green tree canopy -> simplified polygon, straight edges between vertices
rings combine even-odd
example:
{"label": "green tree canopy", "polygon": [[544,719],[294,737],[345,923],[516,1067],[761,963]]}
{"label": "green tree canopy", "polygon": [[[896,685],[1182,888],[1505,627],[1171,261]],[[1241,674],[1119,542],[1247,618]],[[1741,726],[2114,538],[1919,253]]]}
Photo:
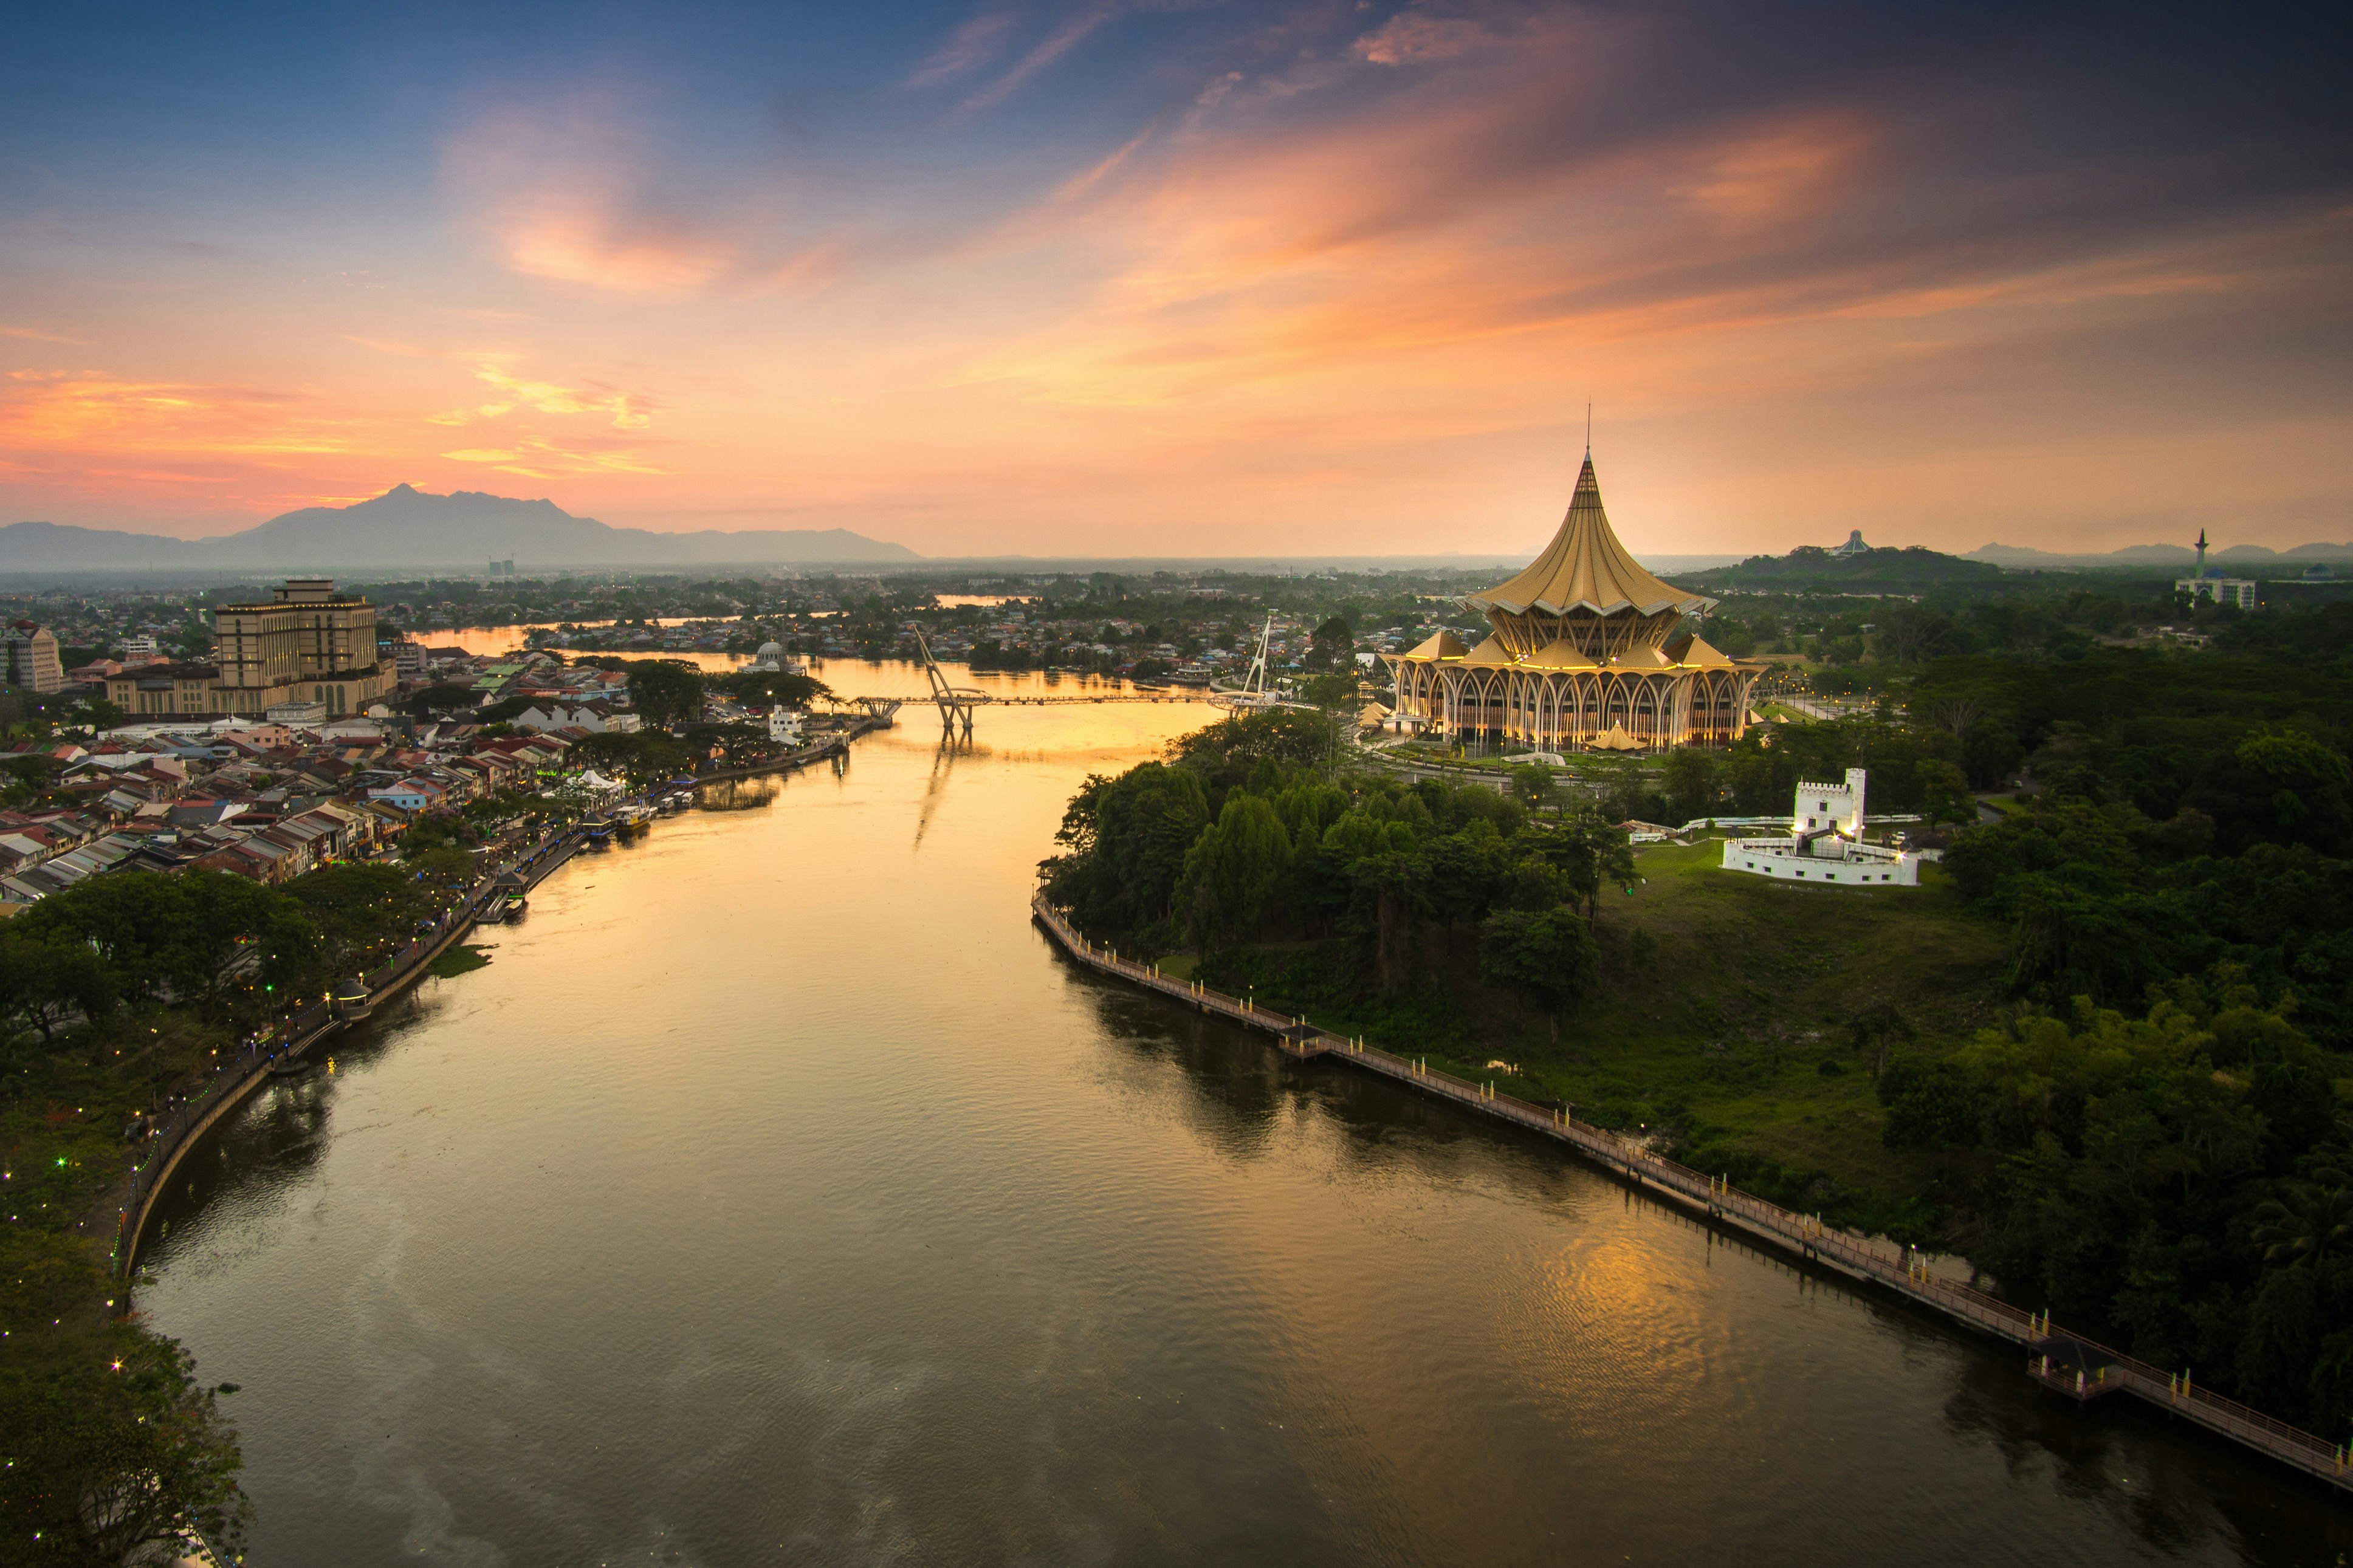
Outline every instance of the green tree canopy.
{"label": "green tree canopy", "polygon": [[1541,910],[1501,910],[1489,916],[1482,927],[1480,949],[1482,973],[1492,982],[1519,986],[1535,994],[1553,1019],[1556,1035],[1558,1015],[1592,992],[1599,978],[1599,953],[1588,921],[1563,904]]}
{"label": "green tree canopy", "polygon": [[1186,858],[1176,896],[1191,935],[1205,951],[1213,951],[1259,931],[1282,889],[1291,862],[1291,838],[1274,806],[1261,796],[1238,792],[1229,796],[1217,822],[1198,838]]}
{"label": "green tree canopy", "polygon": [[702,675],[691,666],[672,660],[649,658],[633,661],[628,671],[628,689],[632,705],[647,725],[664,727],[701,718],[703,698]]}

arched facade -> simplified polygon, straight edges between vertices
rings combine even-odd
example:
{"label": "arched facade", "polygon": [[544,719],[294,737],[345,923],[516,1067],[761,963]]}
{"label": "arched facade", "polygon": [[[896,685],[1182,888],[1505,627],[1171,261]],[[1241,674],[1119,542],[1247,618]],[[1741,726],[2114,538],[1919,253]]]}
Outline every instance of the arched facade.
{"label": "arched facade", "polygon": [[1694,635],[1666,641],[1683,616],[1713,607],[1714,601],[1673,588],[1636,564],[1609,527],[1588,454],[1569,511],[1554,541],[1532,565],[1510,582],[1462,601],[1485,614],[1492,634],[1473,649],[1444,632],[1389,661],[1397,679],[1396,715],[1432,731],[1468,738],[1516,742],[1545,749],[1600,744],[1616,749],[1727,744],[1746,731],[1751,692],[1763,667],[1737,664]]}

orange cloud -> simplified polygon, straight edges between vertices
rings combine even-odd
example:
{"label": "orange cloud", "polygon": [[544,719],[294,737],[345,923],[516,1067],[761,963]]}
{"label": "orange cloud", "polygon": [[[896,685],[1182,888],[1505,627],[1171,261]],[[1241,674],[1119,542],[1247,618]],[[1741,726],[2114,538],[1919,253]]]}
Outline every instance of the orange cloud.
{"label": "orange cloud", "polygon": [[737,262],[738,247],[706,223],[650,199],[638,160],[619,127],[628,115],[618,106],[601,102],[551,119],[512,114],[488,119],[448,145],[444,159],[455,184],[510,268],[522,274],[620,294],[672,295],[690,293],[728,274]]}
{"label": "orange cloud", "polygon": [[64,452],[97,448],[117,452],[199,452],[251,456],[331,453],[349,444],[343,419],[322,411],[307,397],[259,389],[118,380],[91,373],[21,384],[21,391],[0,391],[0,449]]}
{"label": "orange cloud", "polygon": [[90,340],[38,331],[33,329],[0,323],[0,336],[69,345],[86,346]]}

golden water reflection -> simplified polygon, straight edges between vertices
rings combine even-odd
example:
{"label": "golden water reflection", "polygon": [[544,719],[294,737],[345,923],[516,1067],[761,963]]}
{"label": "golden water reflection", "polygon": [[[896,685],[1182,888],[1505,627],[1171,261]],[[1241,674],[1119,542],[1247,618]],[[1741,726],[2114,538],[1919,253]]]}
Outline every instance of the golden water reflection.
{"label": "golden water reflection", "polygon": [[[1155,753],[1203,710],[1142,704],[987,709],[974,745],[944,750],[923,710],[855,745],[848,764],[776,780],[754,808],[660,819],[642,841],[579,858],[535,891],[527,919],[495,931],[490,966],[427,989],[337,1046],[338,1071],[273,1087],[237,1122],[154,1249],[142,1308],[195,1352],[206,1382],[236,1381],[262,1563],[682,1562],[1651,1563],[2328,1561],[2353,1544],[2327,1501],[2127,1412],[2056,1407],[1998,1352],[1718,1237],[1542,1143],[1329,1064],[1301,1068],[1223,1024],[1070,968],[1026,921],[1029,879],[1078,782]],[[913,666],[860,666],[874,680],[922,681]]]}

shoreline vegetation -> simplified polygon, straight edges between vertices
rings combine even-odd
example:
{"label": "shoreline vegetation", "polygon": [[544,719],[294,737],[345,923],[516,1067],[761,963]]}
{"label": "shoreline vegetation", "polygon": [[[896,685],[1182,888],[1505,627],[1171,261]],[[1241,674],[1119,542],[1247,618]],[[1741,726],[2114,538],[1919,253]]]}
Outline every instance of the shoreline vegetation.
{"label": "shoreline vegetation", "polygon": [[[28,1563],[117,1563],[174,1553],[191,1531],[216,1552],[236,1553],[249,1515],[234,1428],[223,1403],[235,1385],[203,1386],[185,1349],[141,1324],[106,1263],[117,1204],[152,1128],[211,1086],[214,1068],[272,1030],[295,998],[315,999],[332,980],[368,971],[442,919],[480,879],[477,847],[536,838],[571,814],[536,796],[489,796],[408,837],[401,861],[331,865],[273,889],[226,871],[92,878],[22,911],[0,928],[0,987],[12,1033],[0,1055],[7,1152],[0,1264],[16,1282],[0,1320],[0,1428],[8,1447],[0,1475],[0,1513]],[[454,955],[486,963],[475,948],[454,948],[426,968],[441,974]]]}
{"label": "shoreline vegetation", "polygon": [[[2313,1431],[2344,1436],[2353,1417],[2353,780],[2344,755],[2353,616],[2327,608],[2269,628],[2263,647],[2192,656],[2096,647],[2063,659],[1968,656],[1919,660],[1874,714],[1767,726],[1729,749],[1597,767],[1584,782],[1517,768],[1508,795],[1482,782],[1395,777],[1324,715],[1298,710],[1239,716],[1177,741],[1164,759],[1085,783],[1040,869],[1045,896],[1090,940],[1339,1034],[1575,1114],[1795,1210],[1968,1259],[2005,1298]],[[1721,872],[1714,840],[1630,847],[1620,823],[1786,812],[1798,779],[1832,776],[1867,767],[1874,807],[1958,821],[1919,889],[1817,889]]]}

